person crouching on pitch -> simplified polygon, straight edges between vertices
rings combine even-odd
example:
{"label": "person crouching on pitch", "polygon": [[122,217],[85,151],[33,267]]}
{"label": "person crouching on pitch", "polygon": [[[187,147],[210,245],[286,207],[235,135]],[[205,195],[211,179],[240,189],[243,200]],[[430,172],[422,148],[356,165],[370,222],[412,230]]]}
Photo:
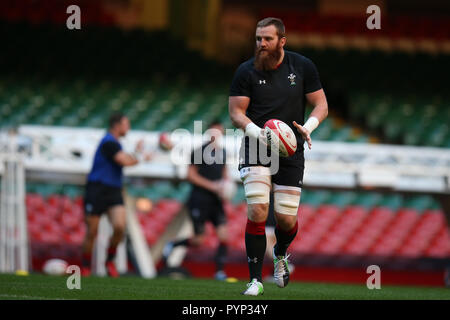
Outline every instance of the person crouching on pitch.
{"label": "person crouching on pitch", "polygon": [[113,113],[109,119],[109,126],[108,131],[99,144],[95,154],[92,168],[87,178],[84,200],[85,221],[87,226],[87,231],[83,245],[82,264],[81,272],[83,276],[89,276],[91,273],[91,261],[93,245],[97,235],[99,222],[101,215],[107,213],[113,228],[113,234],[109,242],[105,267],[109,276],[118,278],[119,274],[113,261],[115,257],[118,244],[122,241],[125,233],[126,223],[126,213],[122,193],[122,189],[123,167],[138,165],[137,153],[142,152],[142,140],[136,146],[136,154],[132,155],[123,151],[118,139],[126,135],[130,128],[130,123],[128,118],[124,115],[120,113]]}
{"label": "person crouching on pitch", "polygon": [[223,206],[223,191],[222,182],[228,178],[227,168],[225,162],[226,154],[221,142],[224,132],[224,128],[220,121],[215,120],[208,127],[211,134],[211,140],[192,152],[191,157],[191,161],[188,168],[187,180],[193,185],[191,193],[187,203],[189,213],[194,229],[194,236],[189,238],[168,242],[163,250],[163,259],[166,263],[174,247],[181,246],[193,246],[197,247],[203,244],[205,229],[205,224],[208,220],[214,225],[219,240],[219,244],[215,257],[216,269],[215,278],[218,280],[226,280],[227,276],[224,271],[224,267],[227,251],[227,240],[226,217]]}

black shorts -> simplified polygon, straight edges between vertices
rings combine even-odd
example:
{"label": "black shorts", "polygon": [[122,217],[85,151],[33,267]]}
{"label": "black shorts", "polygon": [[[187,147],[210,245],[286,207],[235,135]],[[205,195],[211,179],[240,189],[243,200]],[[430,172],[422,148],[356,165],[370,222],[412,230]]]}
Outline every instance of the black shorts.
{"label": "black shorts", "polygon": [[[303,148],[299,148],[295,154],[291,156],[286,158],[282,157],[279,158],[279,167],[277,172],[271,176],[272,183],[279,185],[285,186],[289,186],[301,188],[303,184],[304,168],[304,162]],[[256,163],[251,163],[248,148],[248,141],[244,140],[240,150],[240,159],[239,170],[246,167],[257,166],[262,166],[269,167],[271,164],[261,164],[258,159]],[[270,149],[269,152],[270,155]]]}
{"label": "black shorts", "polygon": [[84,198],[84,210],[86,215],[100,215],[106,212],[110,208],[117,205],[123,205],[124,203],[122,193],[122,189],[117,187],[108,186],[101,183],[95,182],[88,182],[86,186]]}
{"label": "black shorts", "polygon": [[222,201],[218,197],[212,196],[207,196],[203,194],[198,194],[192,193],[187,203],[188,210],[193,224],[195,234],[198,235],[204,234],[205,230],[205,223],[209,221],[216,227],[226,223],[226,216],[224,210]]}
{"label": "black shorts", "polygon": [[[291,161],[287,163],[282,163],[280,160],[280,165],[277,173],[273,174],[271,177],[271,182],[278,185],[283,186],[288,186],[300,188],[303,186],[304,166],[304,161]],[[239,167],[239,171],[243,168],[251,166],[251,165],[244,166],[242,163]]]}

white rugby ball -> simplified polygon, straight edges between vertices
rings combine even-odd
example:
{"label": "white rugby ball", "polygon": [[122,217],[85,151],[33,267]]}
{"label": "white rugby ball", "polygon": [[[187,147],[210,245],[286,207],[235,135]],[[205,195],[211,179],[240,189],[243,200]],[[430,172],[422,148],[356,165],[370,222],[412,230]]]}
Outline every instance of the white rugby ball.
{"label": "white rugby ball", "polygon": [[159,139],[158,144],[161,149],[165,151],[168,151],[172,149],[173,148],[173,144],[170,137],[168,132],[163,132],[159,135]]}
{"label": "white rugby ball", "polygon": [[293,131],[287,124],[280,120],[274,119],[269,119],[264,125],[264,133],[267,139],[268,145],[270,146],[271,150],[278,151],[279,155],[283,157],[287,157],[292,156],[295,152],[297,148],[297,140],[295,135]]}
{"label": "white rugby ball", "polygon": [[49,259],[44,263],[43,270],[44,273],[50,275],[62,275],[66,273],[66,270],[68,266],[67,262],[61,259]]}

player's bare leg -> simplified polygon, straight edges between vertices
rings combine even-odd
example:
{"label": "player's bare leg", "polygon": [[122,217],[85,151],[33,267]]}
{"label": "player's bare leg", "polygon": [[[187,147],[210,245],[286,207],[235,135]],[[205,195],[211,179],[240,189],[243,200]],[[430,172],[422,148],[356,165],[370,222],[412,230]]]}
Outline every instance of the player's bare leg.
{"label": "player's bare leg", "polygon": [[83,244],[82,264],[81,268],[81,272],[83,276],[89,276],[91,273],[91,266],[93,246],[97,235],[100,216],[93,215],[87,216],[85,220],[87,228],[85,238]]}
{"label": "player's bare leg", "polygon": [[126,224],[126,211],[124,205],[117,205],[110,208],[108,212],[108,216],[113,228],[113,234],[110,239],[109,244],[107,255],[106,263],[106,267],[108,275],[112,277],[118,277],[119,275],[117,271],[114,263],[114,259],[116,255],[117,247],[122,240],[125,234]]}
{"label": "player's bare leg", "polygon": [[297,209],[300,198],[300,192],[292,190],[275,190],[275,218],[277,222],[275,230],[275,234],[277,241],[273,249],[274,269],[274,280],[277,285],[282,288],[288,285],[290,273],[288,261],[287,249],[294,239],[298,231],[297,214]]}

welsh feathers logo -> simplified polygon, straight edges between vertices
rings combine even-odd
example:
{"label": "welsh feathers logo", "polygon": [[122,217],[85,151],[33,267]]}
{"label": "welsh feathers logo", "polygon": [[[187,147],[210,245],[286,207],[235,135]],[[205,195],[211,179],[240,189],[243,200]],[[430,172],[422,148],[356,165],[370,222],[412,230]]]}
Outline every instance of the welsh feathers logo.
{"label": "welsh feathers logo", "polygon": [[296,84],[295,80],[296,76],[295,74],[291,73],[288,77],[291,86],[296,85]]}

